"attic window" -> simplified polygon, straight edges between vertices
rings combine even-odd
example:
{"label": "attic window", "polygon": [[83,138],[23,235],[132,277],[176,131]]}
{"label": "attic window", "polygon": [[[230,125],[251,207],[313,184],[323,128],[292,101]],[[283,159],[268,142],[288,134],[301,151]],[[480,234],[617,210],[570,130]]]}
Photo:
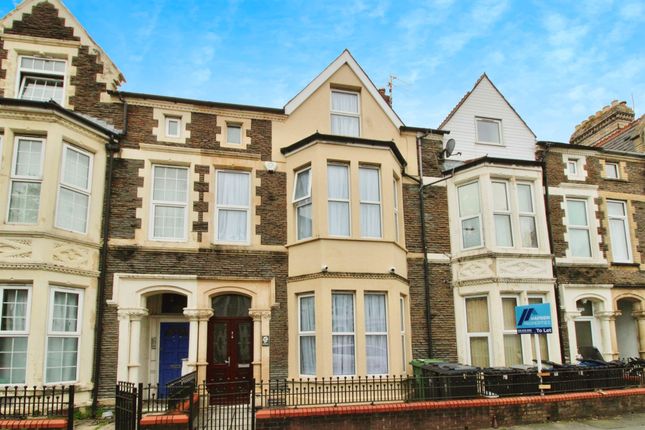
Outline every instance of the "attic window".
{"label": "attic window", "polygon": [[66,65],[65,61],[28,57],[20,57],[20,63],[18,80],[19,84],[19,98],[27,100],[42,101],[47,101],[52,100],[63,105],[65,72]]}
{"label": "attic window", "polygon": [[619,171],[619,167],[618,163],[611,162],[607,162],[606,164],[605,162],[605,177],[608,179],[618,179],[620,178]]}
{"label": "attic window", "polygon": [[359,137],[360,133],[359,95],[355,92],[335,90],[331,91],[331,133],[335,135],[341,135]]}
{"label": "attic window", "polygon": [[502,144],[501,135],[501,121],[496,119],[492,119],[476,118],[477,140],[478,143],[491,144]]}

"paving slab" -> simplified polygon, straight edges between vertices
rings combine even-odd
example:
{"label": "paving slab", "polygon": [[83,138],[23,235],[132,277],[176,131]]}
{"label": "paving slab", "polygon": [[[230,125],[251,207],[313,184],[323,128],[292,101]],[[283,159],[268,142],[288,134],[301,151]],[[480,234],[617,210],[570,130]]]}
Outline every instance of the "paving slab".
{"label": "paving slab", "polygon": [[635,413],[610,418],[594,419],[588,419],[576,421],[563,421],[546,423],[530,424],[507,427],[499,427],[500,430],[620,430],[645,430],[645,413]]}

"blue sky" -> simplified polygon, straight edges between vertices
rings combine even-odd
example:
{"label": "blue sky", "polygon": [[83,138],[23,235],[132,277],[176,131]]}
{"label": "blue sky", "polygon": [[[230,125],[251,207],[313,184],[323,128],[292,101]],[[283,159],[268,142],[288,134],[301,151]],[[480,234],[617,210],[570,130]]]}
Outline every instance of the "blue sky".
{"label": "blue sky", "polygon": [[[436,127],[483,72],[487,74],[542,140],[567,141],[575,125],[614,99],[635,101],[637,116],[645,111],[645,3],[641,0],[546,1],[504,0],[407,2],[394,0],[261,1],[147,0],[66,0],[66,4],[129,80],[123,90],[280,108],[347,47],[378,87],[386,84],[390,74],[395,75],[394,108],[407,125]],[[2,0],[0,14],[5,15],[17,2]]]}

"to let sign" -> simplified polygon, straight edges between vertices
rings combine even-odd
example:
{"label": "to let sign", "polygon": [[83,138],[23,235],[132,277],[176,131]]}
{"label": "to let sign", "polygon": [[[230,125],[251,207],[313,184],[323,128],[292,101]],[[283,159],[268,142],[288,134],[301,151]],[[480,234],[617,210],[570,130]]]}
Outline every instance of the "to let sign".
{"label": "to let sign", "polygon": [[549,303],[542,303],[515,307],[516,330],[518,334],[539,334],[552,333],[552,329],[551,308]]}

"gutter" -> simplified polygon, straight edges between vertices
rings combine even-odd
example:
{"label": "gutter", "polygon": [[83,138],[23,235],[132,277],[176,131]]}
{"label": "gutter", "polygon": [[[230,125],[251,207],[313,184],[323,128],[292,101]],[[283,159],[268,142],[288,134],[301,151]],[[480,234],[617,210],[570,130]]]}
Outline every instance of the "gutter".
{"label": "gutter", "polygon": [[101,342],[99,338],[102,330],[104,315],[104,309],[103,305],[107,281],[107,267],[108,247],[111,207],[113,167],[114,155],[119,152],[120,146],[120,139],[124,138],[127,134],[128,116],[128,108],[127,101],[120,97],[123,104],[123,132],[117,136],[113,136],[106,145],[107,158],[106,179],[104,190],[104,196],[102,232],[102,237],[103,241],[100,253],[100,271],[98,283],[96,303],[96,317],[94,333],[94,350],[92,380],[93,380],[91,414],[93,418],[97,418],[100,368],[102,353]]}
{"label": "gutter", "polygon": [[561,307],[560,289],[558,273],[555,254],[551,218],[551,214],[549,202],[549,190],[548,179],[546,169],[546,164],[545,159],[551,145],[551,142],[544,142],[544,150],[540,159],[542,171],[542,179],[544,191],[544,198],[547,226],[548,237],[551,257],[552,270],[555,280],[554,287],[555,299],[555,303],[558,315],[558,335],[560,339],[559,345],[562,362],[564,362],[565,352],[563,341],[564,337],[562,328],[563,314]]}

